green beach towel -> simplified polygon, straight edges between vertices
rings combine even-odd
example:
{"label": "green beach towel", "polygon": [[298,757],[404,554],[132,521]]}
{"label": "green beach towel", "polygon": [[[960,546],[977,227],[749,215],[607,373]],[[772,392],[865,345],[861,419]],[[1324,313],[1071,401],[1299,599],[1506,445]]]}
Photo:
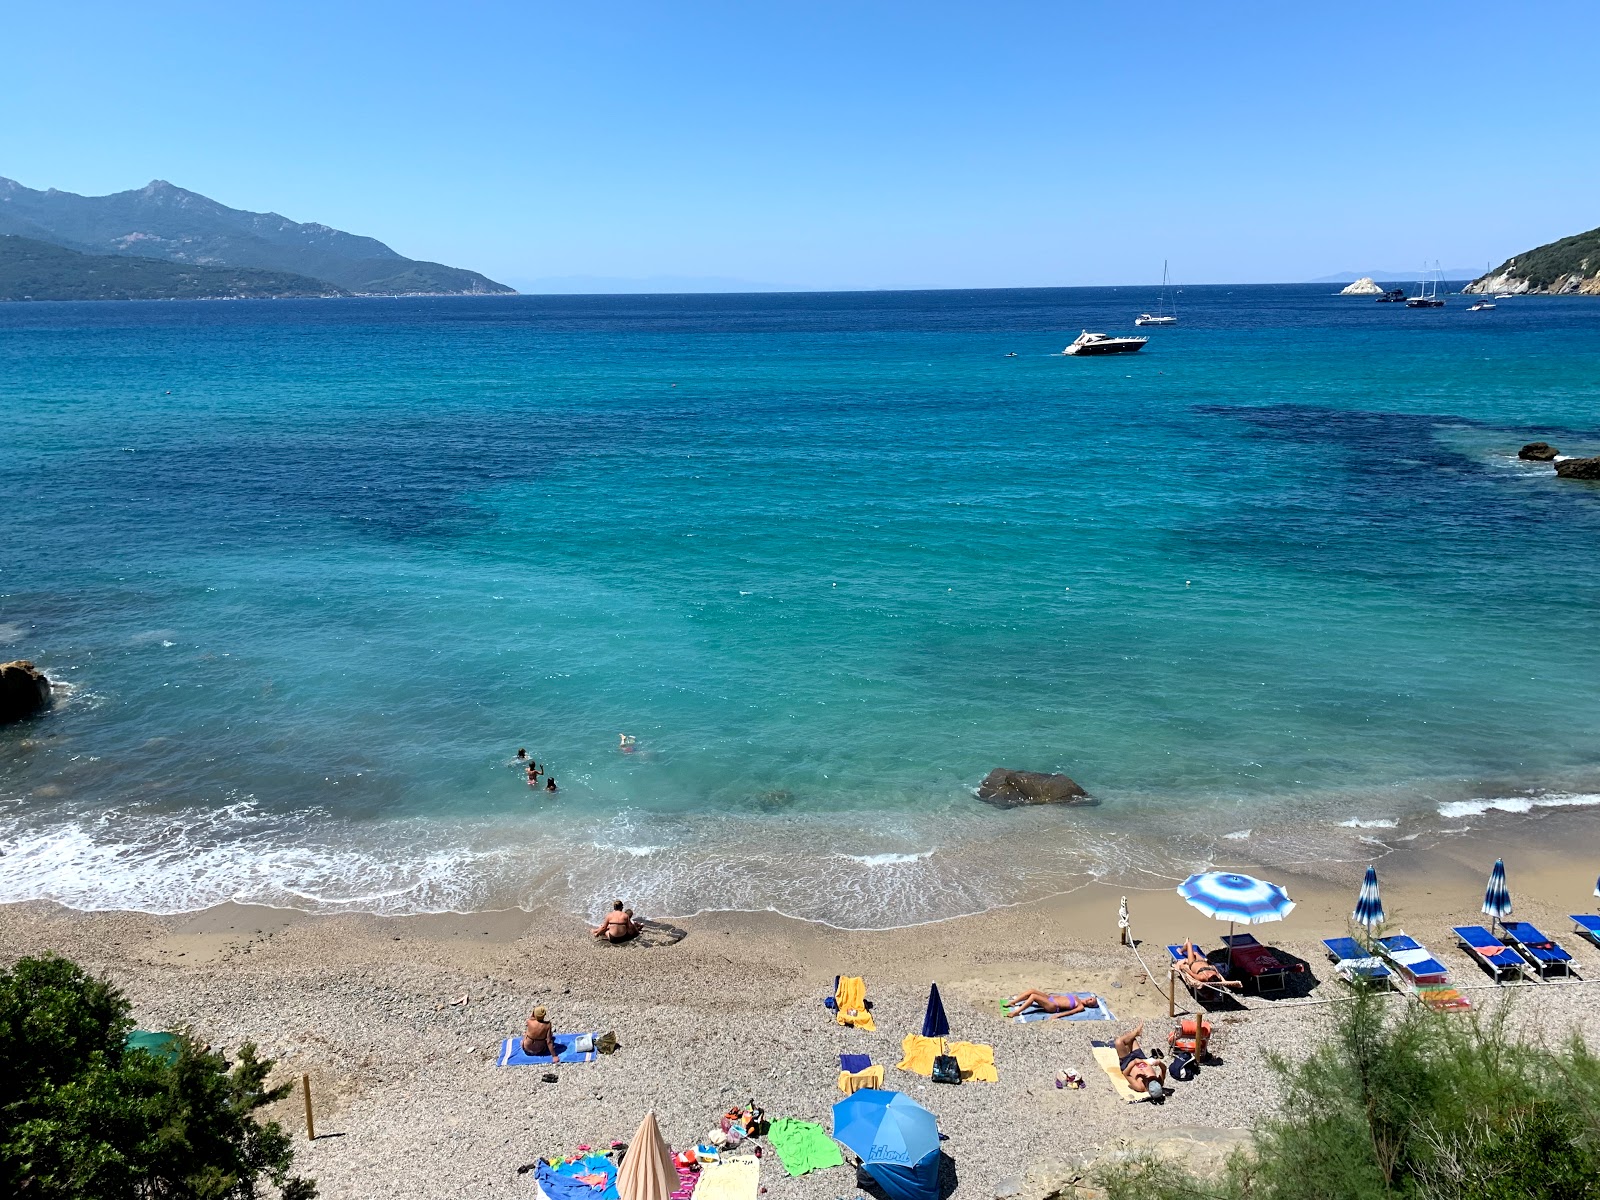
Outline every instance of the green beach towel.
{"label": "green beach towel", "polygon": [[766,1137],[776,1151],[785,1170],[792,1177],[798,1177],[814,1170],[843,1165],[843,1158],[837,1145],[819,1124],[794,1119],[782,1118],[771,1123]]}

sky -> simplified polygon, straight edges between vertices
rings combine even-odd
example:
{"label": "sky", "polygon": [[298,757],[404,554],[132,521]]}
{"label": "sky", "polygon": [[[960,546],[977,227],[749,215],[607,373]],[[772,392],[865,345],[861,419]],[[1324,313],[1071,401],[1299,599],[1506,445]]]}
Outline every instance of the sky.
{"label": "sky", "polygon": [[162,178],[238,208],[275,212],[380,238],[405,255],[476,269],[525,290],[615,290],[644,281],[830,289],[1104,285],[1157,281],[1166,259],[1179,282],[1299,281],[1338,272],[1482,264],[1600,224],[1600,102],[1583,65],[1600,32],[1600,4],[1412,0],[1377,4],[973,2],[610,0],[604,5],[536,0],[112,4],[12,4],[0,44],[0,174],[30,186],[102,195]]}

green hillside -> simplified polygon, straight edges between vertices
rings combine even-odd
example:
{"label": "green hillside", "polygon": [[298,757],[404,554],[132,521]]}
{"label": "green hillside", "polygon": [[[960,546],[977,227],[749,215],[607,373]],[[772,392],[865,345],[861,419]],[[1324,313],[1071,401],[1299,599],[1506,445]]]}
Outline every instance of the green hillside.
{"label": "green hillside", "polygon": [[295,273],[231,267],[192,266],[147,258],[85,254],[25,237],[0,234],[0,300],[99,300],[308,297],[347,294],[324,281]]}
{"label": "green hillside", "polygon": [[1503,290],[1593,294],[1600,293],[1600,229],[1595,229],[1541,246],[1511,259],[1486,275],[1468,290]]}

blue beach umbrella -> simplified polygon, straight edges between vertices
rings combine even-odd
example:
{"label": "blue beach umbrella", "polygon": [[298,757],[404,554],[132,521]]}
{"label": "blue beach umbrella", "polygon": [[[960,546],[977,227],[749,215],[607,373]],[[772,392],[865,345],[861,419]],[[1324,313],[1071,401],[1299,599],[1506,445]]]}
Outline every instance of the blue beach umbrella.
{"label": "blue beach umbrella", "polygon": [[950,1030],[949,1023],[936,983],[931,985],[922,1028],[922,1036],[932,1038],[948,1037]]}
{"label": "blue beach umbrella", "polygon": [[1378,879],[1374,866],[1368,865],[1352,917],[1354,922],[1366,927],[1370,933],[1373,928],[1383,922],[1386,918],[1379,891]]}
{"label": "blue beach umbrella", "polygon": [[1507,884],[1503,860],[1497,859],[1491,872],[1487,886],[1481,911],[1491,916],[1494,920],[1503,923],[1505,917],[1511,914],[1513,907]]}
{"label": "blue beach umbrella", "polygon": [[861,1159],[862,1164],[892,1200],[937,1200],[939,1189],[939,1136],[936,1120],[931,1112],[901,1092],[864,1088],[833,1105],[833,1136]]}
{"label": "blue beach umbrella", "polygon": [[1282,919],[1296,906],[1281,886],[1246,875],[1228,872],[1206,872],[1192,875],[1177,888],[1178,894],[1199,911],[1215,919],[1229,921],[1229,959],[1231,964],[1232,936],[1235,923],[1258,924]]}

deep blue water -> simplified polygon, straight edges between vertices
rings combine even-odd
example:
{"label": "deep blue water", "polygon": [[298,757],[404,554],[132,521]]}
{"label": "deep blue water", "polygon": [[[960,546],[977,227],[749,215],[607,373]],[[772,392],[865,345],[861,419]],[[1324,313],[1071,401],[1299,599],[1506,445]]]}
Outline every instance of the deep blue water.
{"label": "deep blue water", "polygon": [[[1519,297],[1490,312],[1416,311],[1287,286],[1185,289],[1181,322],[1131,358],[1065,359],[1058,352],[1082,327],[1120,331],[1155,298],[1149,289],[0,306],[0,654],[32,658],[69,686],[50,717],[0,733],[0,896],[172,910],[228,899],[399,910],[552,901],[585,910],[621,890],[652,912],[762,906],[847,924],[886,924],[969,911],[1138,864],[1159,877],[1223,855],[1294,861],[1367,852],[1359,838],[1397,839],[1484,808],[1592,800],[1600,787],[1600,490],[1514,458],[1536,436],[1570,453],[1600,454],[1600,301]],[[1069,772],[1104,802],[1096,810],[994,813],[970,789],[996,764]],[[532,794],[505,762],[519,744],[554,769],[559,795]]]}

